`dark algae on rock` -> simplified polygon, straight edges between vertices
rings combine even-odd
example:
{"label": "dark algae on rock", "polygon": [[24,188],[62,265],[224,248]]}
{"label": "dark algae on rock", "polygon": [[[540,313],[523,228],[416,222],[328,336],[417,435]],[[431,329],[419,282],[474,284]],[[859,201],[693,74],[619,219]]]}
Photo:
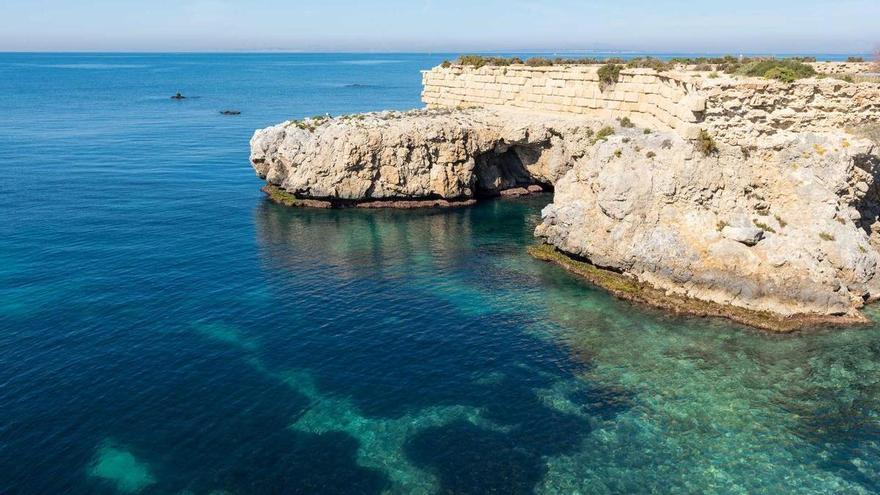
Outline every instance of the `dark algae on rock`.
{"label": "dark algae on rock", "polygon": [[869,321],[862,316],[797,315],[782,317],[769,312],[753,311],[729,305],[725,305],[669,293],[618,272],[601,268],[584,260],[580,260],[566,254],[546,243],[528,247],[528,253],[534,258],[553,263],[622,299],[651,306],[678,314],[706,317],[721,317],[764,330],[784,333],[818,326],[840,326],[865,324]]}

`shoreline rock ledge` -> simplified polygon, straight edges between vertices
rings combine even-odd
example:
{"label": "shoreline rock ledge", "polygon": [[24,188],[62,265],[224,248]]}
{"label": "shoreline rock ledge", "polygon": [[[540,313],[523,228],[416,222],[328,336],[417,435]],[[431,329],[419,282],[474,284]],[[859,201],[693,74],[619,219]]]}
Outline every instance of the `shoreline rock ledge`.
{"label": "shoreline rock ledge", "polygon": [[290,121],[257,131],[251,141],[251,162],[272,200],[295,207],[426,207],[470,205],[478,198],[553,190],[553,197],[534,233],[541,243],[529,250],[534,257],[557,264],[623,298],[680,313],[723,317],[766,330],[789,331],[815,326],[860,324],[868,321],[859,309],[880,297],[880,154],[876,126],[880,118],[880,84],[809,79],[790,84],[752,79],[701,79],[687,72],[657,73],[644,69],[624,70],[615,88],[600,87],[591,67],[507,68],[438,67],[424,74],[426,109]]}

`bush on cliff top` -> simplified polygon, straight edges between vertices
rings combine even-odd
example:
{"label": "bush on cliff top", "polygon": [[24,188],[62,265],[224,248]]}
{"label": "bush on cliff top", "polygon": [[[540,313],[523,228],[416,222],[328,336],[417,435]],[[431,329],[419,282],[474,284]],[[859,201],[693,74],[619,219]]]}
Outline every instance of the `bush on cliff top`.
{"label": "bush on cliff top", "polygon": [[457,59],[456,63],[460,65],[471,66],[478,68],[485,66],[508,66],[515,62],[512,59],[500,57],[486,57],[478,55],[462,55]]}
{"label": "bush on cliff top", "polygon": [[669,62],[665,62],[657,58],[651,57],[637,57],[630,60],[626,64],[628,68],[649,68],[661,72],[674,68],[675,63]]}
{"label": "bush on cliff top", "polygon": [[597,73],[600,83],[604,85],[608,85],[616,83],[619,79],[620,73],[623,67],[617,64],[609,63],[600,67]]}
{"label": "bush on cliff top", "polygon": [[770,79],[774,79],[786,82],[793,82],[799,79],[811,77],[816,75],[815,69],[811,66],[795,60],[762,60],[748,63],[740,67],[737,71],[738,74],[749,76],[764,77]]}
{"label": "bush on cliff top", "polygon": [[[673,58],[667,61],[652,57],[638,57],[627,60],[619,58],[609,58],[602,60],[591,58],[558,58],[532,57],[524,61],[517,57],[497,57],[477,55],[461,55],[454,63],[478,68],[489,66],[503,67],[522,64],[532,67],[544,67],[558,65],[595,65],[604,64],[600,71],[600,81],[606,85],[616,82],[623,67],[634,68],[649,68],[660,72],[673,69],[680,65],[691,66],[700,71],[720,70],[726,73],[769,78],[789,82],[816,75],[815,69],[806,63],[815,61],[815,57],[799,57],[784,59],[776,59],[764,57],[736,57],[729,55],[721,57]],[[448,67],[450,63],[444,61],[443,66]]]}
{"label": "bush on cliff top", "polygon": [[529,58],[525,61],[525,65],[532,67],[554,66],[554,62],[549,59],[538,57]]}

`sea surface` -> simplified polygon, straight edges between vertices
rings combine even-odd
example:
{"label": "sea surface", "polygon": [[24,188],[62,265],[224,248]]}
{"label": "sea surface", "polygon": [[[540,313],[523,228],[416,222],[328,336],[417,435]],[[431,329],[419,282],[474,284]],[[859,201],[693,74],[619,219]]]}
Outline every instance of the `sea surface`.
{"label": "sea surface", "polygon": [[[716,319],[676,317],[623,302],[525,254],[548,196],[483,202],[471,208],[442,211],[323,211],[281,208],[264,200],[247,158],[252,131],[293,117],[419,107],[420,72],[453,55],[362,54],[0,54],[0,494],[370,494],[669,493],[866,494],[880,491],[880,325],[777,337]],[[179,91],[190,98],[179,102],[168,98]]]}

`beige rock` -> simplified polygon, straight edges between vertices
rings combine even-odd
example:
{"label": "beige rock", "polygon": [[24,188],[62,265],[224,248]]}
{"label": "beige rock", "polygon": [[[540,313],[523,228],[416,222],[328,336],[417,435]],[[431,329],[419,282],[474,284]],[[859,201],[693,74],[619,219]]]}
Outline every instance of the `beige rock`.
{"label": "beige rock", "polygon": [[[480,195],[525,194],[553,184],[554,201],[544,209],[535,234],[561,252],[613,271],[661,293],[750,312],[826,322],[830,317],[850,322],[862,319],[859,309],[865,302],[880,298],[880,182],[880,152],[876,143],[858,136],[863,128],[879,120],[880,85],[811,79],[789,84],[757,79],[699,78],[684,72],[657,73],[649,69],[624,70],[622,88],[601,88],[592,67],[485,67],[478,70],[454,66],[425,72],[423,98],[430,110],[376,113],[315,121],[289,122],[255,132],[251,142],[251,158],[256,174],[293,199],[322,203],[357,202],[381,206],[460,204]],[[654,132],[618,128],[611,137],[595,142],[591,133],[625,115],[638,124],[654,126]],[[705,129],[717,142],[718,151],[704,157],[694,143]]]}
{"label": "beige rock", "polygon": [[288,122],[255,132],[251,142],[251,160],[259,177],[299,198],[357,201],[397,199],[420,199],[436,197],[448,199],[468,198],[482,194],[494,195],[508,188],[523,187],[539,183],[552,184],[567,171],[576,157],[583,155],[590,142],[587,128],[599,126],[581,119],[481,110],[428,110],[405,112],[388,112],[314,121]]}

